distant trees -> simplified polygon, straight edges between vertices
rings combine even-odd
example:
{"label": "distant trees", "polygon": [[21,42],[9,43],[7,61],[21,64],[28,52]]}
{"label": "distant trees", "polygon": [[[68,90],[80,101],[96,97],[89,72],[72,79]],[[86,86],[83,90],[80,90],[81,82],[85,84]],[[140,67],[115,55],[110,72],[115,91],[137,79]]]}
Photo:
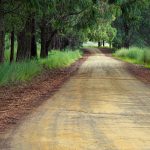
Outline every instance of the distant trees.
{"label": "distant trees", "polygon": [[105,46],[105,42],[109,43],[110,47],[112,46],[112,42],[115,36],[116,36],[116,32],[117,32],[115,28],[111,27],[111,24],[106,24],[103,26],[99,26],[95,29],[91,30],[89,34],[89,39],[90,39],[97,42],[98,40],[98,46]]}

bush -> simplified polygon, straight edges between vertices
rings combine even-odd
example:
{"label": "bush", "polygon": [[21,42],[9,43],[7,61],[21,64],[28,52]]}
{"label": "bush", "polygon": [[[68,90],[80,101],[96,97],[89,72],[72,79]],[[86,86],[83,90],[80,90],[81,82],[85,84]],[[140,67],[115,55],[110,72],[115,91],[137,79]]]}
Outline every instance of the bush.
{"label": "bush", "polygon": [[150,49],[148,48],[144,48],[132,47],[128,49],[124,48],[121,49],[115,52],[114,56],[124,59],[127,59],[132,61],[132,62],[134,61],[135,63],[142,64],[150,64]]}
{"label": "bush", "polygon": [[41,64],[42,64],[48,68],[51,69],[66,67],[73,63],[74,62],[78,59],[81,58],[81,54],[79,50],[75,50],[77,51],[53,51],[50,53],[49,54],[49,58],[47,59],[40,60]]}

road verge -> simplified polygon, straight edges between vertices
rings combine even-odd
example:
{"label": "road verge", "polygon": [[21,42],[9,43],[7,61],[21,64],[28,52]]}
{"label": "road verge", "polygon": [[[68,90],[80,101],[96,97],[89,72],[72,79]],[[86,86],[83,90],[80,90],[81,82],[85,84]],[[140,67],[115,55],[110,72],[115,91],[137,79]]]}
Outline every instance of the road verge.
{"label": "road verge", "polygon": [[38,76],[33,80],[29,83],[18,85],[10,86],[0,87],[0,133],[4,133],[5,132],[12,127],[17,125],[23,118],[29,114],[48,99],[60,88],[62,84],[72,76],[78,69],[83,62],[88,58],[89,54],[85,54],[83,57],[74,63],[69,67],[63,69],[49,70],[45,70],[42,74]]}

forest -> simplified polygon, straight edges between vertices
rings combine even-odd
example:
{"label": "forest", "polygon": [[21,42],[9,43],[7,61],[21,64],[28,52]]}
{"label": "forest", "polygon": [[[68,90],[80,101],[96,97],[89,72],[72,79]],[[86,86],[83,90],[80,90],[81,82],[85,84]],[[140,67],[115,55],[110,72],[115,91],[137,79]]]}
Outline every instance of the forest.
{"label": "forest", "polygon": [[[137,59],[141,61],[145,61],[142,48],[146,48],[147,57],[146,62],[150,63],[150,56],[149,47],[150,43],[149,39],[150,27],[150,4],[149,0],[43,0],[0,0],[0,73],[0,83],[3,84],[19,80],[27,80],[42,71],[43,66],[49,66],[49,68],[56,68],[65,66],[70,64],[82,56],[80,49],[85,41],[91,41],[98,42],[98,47],[105,46],[105,43],[109,43],[110,47],[116,49],[126,48],[128,52],[129,47],[141,48],[141,51],[135,49],[133,53]],[[125,50],[124,50],[114,55],[117,57],[127,57]]]}

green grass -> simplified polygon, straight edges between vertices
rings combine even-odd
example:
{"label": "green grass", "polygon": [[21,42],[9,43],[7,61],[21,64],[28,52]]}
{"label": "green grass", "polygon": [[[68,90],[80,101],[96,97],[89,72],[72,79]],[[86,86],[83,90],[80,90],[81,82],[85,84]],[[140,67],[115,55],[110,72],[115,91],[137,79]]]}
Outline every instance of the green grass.
{"label": "green grass", "polygon": [[11,64],[11,65],[8,63],[6,63],[2,65],[0,65],[0,85],[5,85],[11,83],[15,83],[27,81],[31,79],[36,75],[42,71],[42,65],[41,65],[36,61],[29,61],[31,62],[27,61],[29,62],[18,62],[20,63],[16,62]]}
{"label": "green grass", "polygon": [[[42,71],[45,67],[51,69],[63,68],[68,66],[70,65],[77,60],[82,56],[81,52],[79,50],[73,51],[69,51],[69,50],[67,51],[53,51],[49,53],[49,57],[45,59],[41,59],[29,61],[21,62],[15,62],[11,64],[10,65],[8,61],[0,66],[0,85],[14,84],[31,80],[31,79],[37,75],[42,72]],[[6,56],[9,56],[9,53],[6,53]]]}
{"label": "green grass", "polygon": [[53,51],[50,53],[49,54],[49,58],[47,59],[40,60],[41,64],[50,69],[54,69],[59,68],[66,67],[73,63],[78,59],[81,58],[81,52],[78,50],[74,51]]}
{"label": "green grass", "polygon": [[145,67],[149,67],[150,65],[150,48],[144,48],[132,47],[128,49],[124,48],[121,49],[116,51],[113,55],[113,56],[128,62],[136,64],[141,64],[147,66]]}

